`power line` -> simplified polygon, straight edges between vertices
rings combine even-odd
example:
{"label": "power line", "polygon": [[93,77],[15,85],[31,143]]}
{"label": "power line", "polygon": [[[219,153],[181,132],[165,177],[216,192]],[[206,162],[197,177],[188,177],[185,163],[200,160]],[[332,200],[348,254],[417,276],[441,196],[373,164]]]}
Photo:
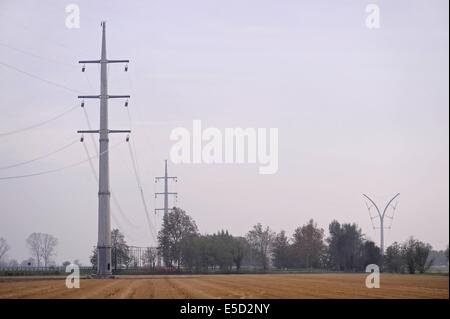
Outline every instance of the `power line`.
{"label": "power line", "polygon": [[[151,220],[142,185],[139,172],[140,172],[138,158],[137,154],[136,145],[132,137],[129,141],[129,151],[135,175],[138,188],[142,202],[146,216],[147,221],[152,238],[157,244],[157,239],[156,235],[157,231],[156,226],[156,218],[154,224]],[[127,101],[125,105],[126,106],[129,129],[133,130],[131,115],[130,109]],[[132,91],[133,89],[130,77],[128,72],[126,72]]]}
{"label": "power line", "polygon": [[45,154],[26,161],[21,162],[14,164],[9,165],[1,167],[0,166],[0,170],[8,169],[20,166],[34,162],[48,157],[64,150],[68,148],[78,142],[78,138],[76,139],[70,143],[63,146],[51,152]]}
{"label": "power line", "polygon": [[79,106],[77,105],[53,117],[38,123],[25,127],[7,132],[3,133],[0,133],[0,138],[3,137],[19,133],[30,130],[36,128],[53,121],[60,118],[76,109]]}
{"label": "power line", "polygon": [[21,49],[19,49],[13,46],[3,43],[0,42],[0,46],[1,46],[5,47],[9,49],[31,57],[43,60],[49,62],[61,65],[68,67],[77,68],[77,66],[75,65],[70,64],[51,59],[47,57],[41,56],[34,53],[29,52]]}
{"label": "power line", "polygon": [[[85,108],[86,107],[83,107],[83,111],[87,125],[89,130],[92,130],[92,126],[87,112]],[[98,149],[93,135],[91,134],[89,135],[94,146],[94,148],[97,155],[98,153]]]}
{"label": "power line", "polygon": [[[128,225],[129,224],[132,228],[138,228],[140,227],[136,225],[129,220],[124,212],[115,194],[115,192],[113,192],[111,187],[110,186],[110,191],[113,202],[119,212]],[[92,130],[92,126],[87,112],[85,107],[83,107],[84,116],[88,126],[89,130]],[[98,156],[98,149],[93,135],[89,134],[91,138],[91,140],[94,146],[95,152]],[[93,170],[97,183],[99,182],[95,168],[92,163],[92,165],[91,166]],[[89,157],[89,153],[86,147],[85,148],[86,152]]]}
{"label": "power line", "polygon": [[138,170],[135,156],[132,148],[131,143],[128,143],[128,147],[136,180],[139,193],[141,198],[149,228],[151,235],[156,243],[156,237],[155,233],[154,226],[151,221],[148,210],[148,207],[145,198]]}
{"label": "power line", "polygon": [[[134,228],[139,228],[139,226],[137,226],[128,219],[117,199],[117,198],[114,192],[110,188],[111,195],[114,203],[119,213],[128,225],[129,225]],[[96,182],[98,183],[99,181],[97,173],[88,149],[85,143],[83,142],[84,149],[89,159],[90,168]],[[99,155],[97,149],[96,150],[96,156],[98,157]]]}
{"label": "power line", "polygon": [[[83,141],[83,146],[86,153],[89,159],[89,163],[90,165],[91,171],[96,182],[98,185],[98,178],[97,173],[92,160],[90,157],[90,154],[88,149],[85,143]],[[137,239],[132,236],[128,236],[130,235],[126,232],[117,218],[115,214],[111,214],[114,222],[121,231],[126,234],[126,237],[129,237],[131,240],[136,241],[136,240]],[[119,212],[126,221],[129,222],[125,215],[123,213],[122,209],[116,200],[114,202],[116,205]],[[111,190],[111,194],[114,200],[115,197]],[[134,225],[131,226],[135,227]]]}
{"label": "power line", "polygon": [[16,20],[12,19],[11,15],[5,14],[1,12],[0,11],[0,16],[4,16],[2,17],[10,20],[8,24],[13,24],[17,27],[21,28],[27,32],[28,34],[30,33],[34,33],[38,36],[40,41],[44,41],[48,43],[48,44],[52,44],[60,47],[66,50],[66,52],[72,54],[73,56],[77,56],[82,53],[86,53],[88,52],[80,48],[74,48],[70,47],[63,43],[49,38],[49,36],[48,32],[44,35],[40,34],[36,34],[36,28],[30,28],[29,26],[25,25],[21,22],[19,22]]}
{"label": "power line", "polygon": [[[98,183],[98,178],[97,173],[91,158],[90,158],[91,156],[86,145],[83,140],[83,147],[86,154],[89,159],[89,165],[91,169],[91,171],[96,182]],[[98,156],[97,154],[96,156]]]}
{"label": "power line", "polygon": [[82,93],[81,91],[74,89],[71,88],[66,86],[46,79],[36,75],[20,69],[16,67],[0,61],[0,64],[17,72],[21,73],[30,77],[41,81],[50,85],[64,89],[71,92],[78,93]]}
{"label": "power line", "polygon": [[[97,156],[93,156],[91,157],[86,159],[66,166],[55,169],[48,170],[35,173],[20,175],[8,176],[4,177],[0,177],[0,180],[6,180],[23,178],[44,175],[57,172],[77,166],[91,160],[92,158],[99,157]],[[122,141],[118,143],[111,147],[111,149],[117,146],[122,143],[124,142]],[[105,151],[99,154],[99,156],[108,152],[108,150]]]}

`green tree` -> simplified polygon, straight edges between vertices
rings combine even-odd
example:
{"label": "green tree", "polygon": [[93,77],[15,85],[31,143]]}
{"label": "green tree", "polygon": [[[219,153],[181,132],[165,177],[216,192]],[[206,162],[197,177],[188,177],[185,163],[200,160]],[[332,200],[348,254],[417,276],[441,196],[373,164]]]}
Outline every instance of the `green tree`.
{"label": "green tree", "polygon": [[[128,267],[131,261],[129,254],[129,247],[126,242],[125,237],[120,231],[119,229],[113,229],[111,232],[111,253],[112,269],[118,269],[121,267]],[[89,258],[93,268],[97,268],[97,247],[94,247]]]}
{"label": "green tree", "polygon": [[274,236],[275,236],[268,226],[264,230],[262,224],[258,223],[248,232],[246,237],[251,249],[252,249],[256,256],[257,260],[259,264],[263,270],[267,270],[269,267],[271,259],[270,257]]}
{"label": "green tree", "polygon": [[417,241],[415,245],[415,261],[417,266],[417,270],[421,273],[425,273],[431,266],[433,263],[433,259],[428,258],[432,249],[432,245],[419,241]]}
{"label": "green tree", "polygon": [[364,241],[361,248],[361,268],[364,269],[367,265],[371,264],[375,264],[381,266],[382,260],[381,252],[380,248],[376,246],[376,244],[372,241]]}
{"label": "green tree", "polygon": [[274,266],[279,269],[286,269],[292,265],[290,261],[291,257],[291,246],[287,237],[284,230],[283,230],[275,236],[273,244],[273,256]]}
{"label": "green tree", "polygon": [[334,220],[329,226],[329,231],[330,235],[327,240],[329,244],[328,250],[330,266],[335,269],[339,270],[352,271],[361,270],[361,251],[363,244],[363,236],[359,227],[355,224],[341,224]]}
{"label": "green tree", "polygon": [[447,263],[449,260],[449,245],[447,245],[447,247],[445,251],[445,254],[447,258]]}
{"label": "green tree", "polygon": [[243,262],[245,256],[248,251],[249,247],[248,248],[248,243],[244,237],[233,237],[232,249],[231,251],[233,262],[235,266],[237,271],[239,271]]}
{"label": "green tree", "polygon": [[182,258],[181,243],[185,237],[196,235],[198,231],[197,227],[194,221],[186,212],[179,208],[174,207],[171,211],[163,216],[163,222],[162,227],[158,234],[159,250],[166,266],[171,267],[175,265],[180,269]]}
{"label": "green tree", "polygon": [[407,269],[410,274],[414,274],[416,271],[417,267],[415,249],[417,241],[412,237],[410,237],[402,246],[403,253],[405,265]]}
{"label": "green tree", "polygon": [[431,266],[434,260],[428,258],[432,249],[431,245],[428,244],[415,239],[411,236],[402,246],[406,267],[409,273],[413,275],[416,271],[423,273],[427,271]]}
{"label": "green tree", "polygon": [[230,270],[233,264],[233,256],[232,252],[233,246],[233,237],[226,231],[222,230],[216,234],[213,234],[212,239],[212,244],[214,248],[214,252],[216,263],[220,269],[225,270]]}
{"label": "green tree", "polygon": [[117,229],[113,229],[111,232],[111,257],[113,269],[118,269],[122,267],[128,268],[131,261],[131,257],[129,255],[129,247],[126,242],[124,234]]}
{"label": "green tree", "polygon": [[401,245],[399,243],[395,242],[393,244],[388,247],[387,248],[385,252],[384,259],[384,265],[386,269],[388,272],[397,273],[403,273],[405,269],[405,263],[404,252]]}
{"label": "green tree", "polygon": [[302,226],[297,228],[294,232],[293,239],[293,248],[297,266],[307,268],[317,268],[321,266],[321,259],[325,246],[323,238],[324,238],[324,230],[318,227],[316,223],[311,219],[308,223]]}

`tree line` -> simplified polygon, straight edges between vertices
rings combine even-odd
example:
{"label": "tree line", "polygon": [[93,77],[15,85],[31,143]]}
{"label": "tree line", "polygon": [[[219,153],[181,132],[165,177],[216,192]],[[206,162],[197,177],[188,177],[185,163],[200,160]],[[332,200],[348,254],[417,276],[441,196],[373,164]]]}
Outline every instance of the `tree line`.
{"label": "tree line", "polygon": [[[225,229],[213,234],[200,234],[194,220],[182,209],[175,207],[164,216],[162,227],[158,235],[158,251],[163,260],[166,267],[198,272],[212,270],[233,271],[239,271],[243,268],[267,270],[272,267],[280,270],[295,269],[319,269],[352,272],[363,271],[368,264],[378,264],[384,271],[395,272],[424,273],[432,264],[434,259],[429,257],[432,250],[431,245],[412,238],[401,244],[395,243],[388,247],[383,258],[379,247],[373,241],[366,239],[360,228],[354,223],[340,223],[335,220],[330,223],[328,227],[329,236],[325,236],[325,231],[316,224],[312,219],[305,224],[296,228],[291,236],[287,235],[285,231],[275,233],[267,226],[258,223],[244,236],[233,236]],[[448,262],[448,246],[445,254]]]}
{"label": "tree line", "polygon": [[[425,273],[437,260],[440,265],[445,264],[448,268],[449,247],[444,252],[432,250],[431,245],[411,237],[402,243],[395,242],[386,249],[383,257],[380,249],[373,241],[366,239],[358,225],[354,223],[340,223],[334,219],[328,226],[328,234],[311,219],[303,225],[298,226],[290,236],[283,230],[277,233],[259,223],[255,225],[243,236],[233,236],[225,229],[212,234],[201,234],[193,218],[180,208],[174,207],[170,212],[164,215],[161,229],[158,234],[158,245],[156,249],[149,247],[139,256],[133,253],[124,236],[117,228],[111,231],[112,247],[112,269],[144,268],[156,268],[158,259],[162,259],[164,267],[177,270],[195,272],[222,271],[226,272],[246,270],[262,270],[277,269],[281,270],[298,269],[312,270],[316,269],[351,272],[364,271],[367,264],[378,264],[383,271],[399,273]],[[8,260],[6,256],[10,248],[6,240],[0,237],[0,266],[17,267],[47,267],[56,265],[52,258],[56,255],[57,240],[53,235],[42,233],[32,233],[25,242],[32,256],[20,263],[12,259]],[[90,257],[91,265],[96,268],[97,254],[95,247]],[[65,261],[63,266],[71,262]],[[77,260],[73,263],[80,264]]]}

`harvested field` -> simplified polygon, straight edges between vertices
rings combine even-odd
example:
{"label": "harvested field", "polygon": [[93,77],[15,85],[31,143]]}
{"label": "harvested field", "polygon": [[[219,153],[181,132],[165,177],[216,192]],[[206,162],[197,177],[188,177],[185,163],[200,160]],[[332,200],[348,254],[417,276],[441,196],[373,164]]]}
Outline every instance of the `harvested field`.
{"label": "harvested field", "polygon": [[115,279],[81,279],[81,287],[77,289],[68,289],[65,285],[65,278],[61,277],[43,278],[30,277],[0,278],[0,298],[234,298],[238,299],[245,298],[445,298],[449,299],[449,281],[448,276],[420,275],[401,275],[381,274],[381,287],[377,289],[369,289],[365,287],[366,274],[268,274],[266,275],[183,275],[161,276],[121,276]]}

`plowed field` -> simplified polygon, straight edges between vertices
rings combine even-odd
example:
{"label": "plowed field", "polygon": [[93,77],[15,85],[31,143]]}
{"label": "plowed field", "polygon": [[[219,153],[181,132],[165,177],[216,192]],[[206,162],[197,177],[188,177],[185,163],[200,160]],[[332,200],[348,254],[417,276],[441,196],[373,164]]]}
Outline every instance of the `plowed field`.
{"label": "plowed field", "polygon": [[114,279],[81,279],[81,287],[77,289],[66,289],[64,277],[40,278],[32,277],[0,278],[0,298],[238,298],[387,298],[449,298],[449,281],[448,276],[416,275],[401,275],[381,274],[381,287],[377,289],[368,289],[365,285],[366,274],[281,274],[273,275],[183,275],[161,276],[120,276]]}

